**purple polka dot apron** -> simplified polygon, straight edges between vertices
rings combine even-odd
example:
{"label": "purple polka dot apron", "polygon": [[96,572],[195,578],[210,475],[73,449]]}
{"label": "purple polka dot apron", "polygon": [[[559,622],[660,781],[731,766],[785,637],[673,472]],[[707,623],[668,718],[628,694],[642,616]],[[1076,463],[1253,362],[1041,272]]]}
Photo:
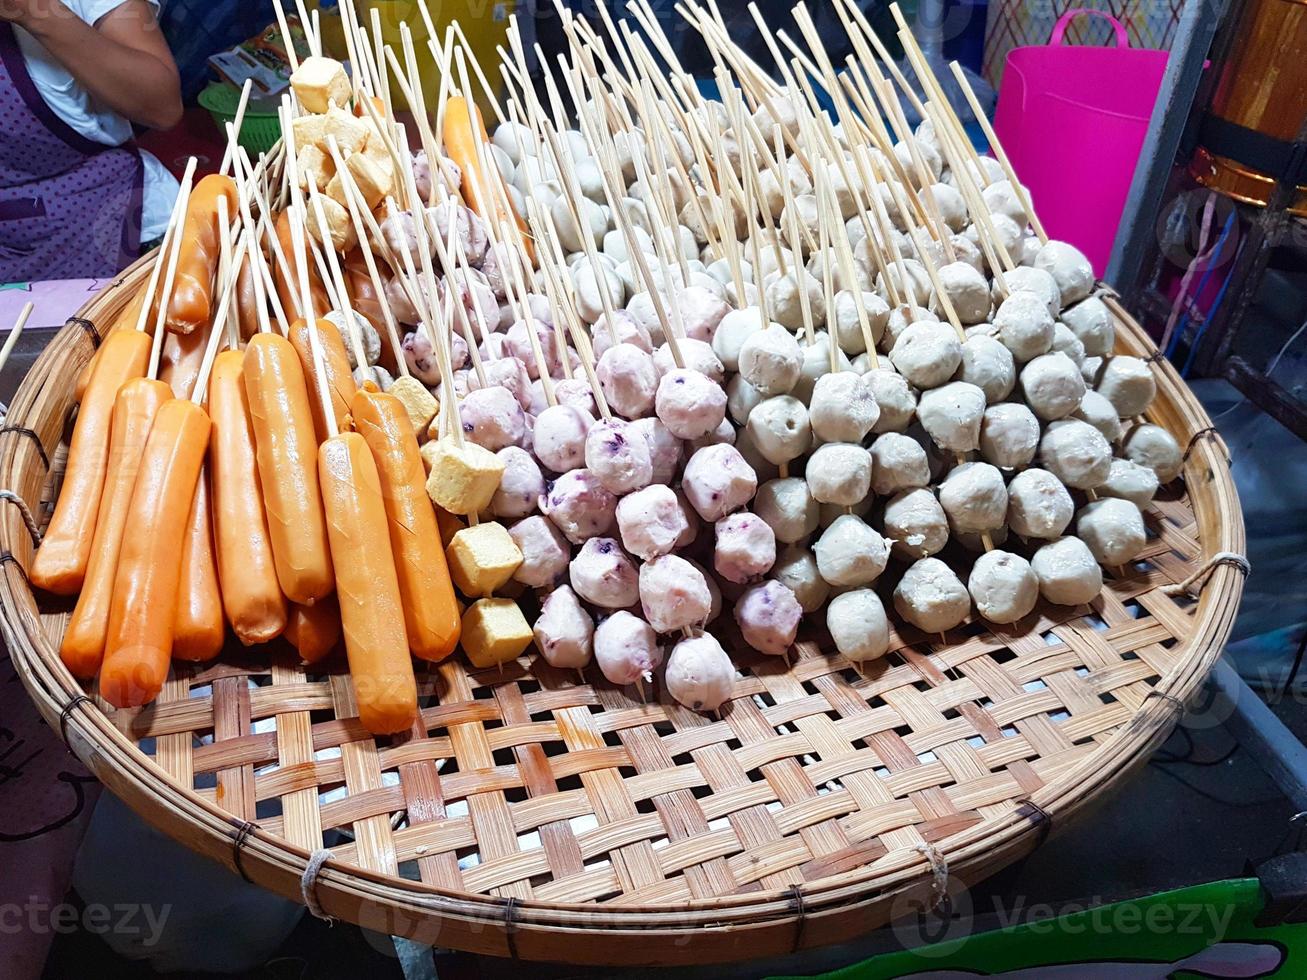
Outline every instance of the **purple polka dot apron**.
{"label": "purple polka dot apron", "polygon": [[111,276],[135,260],[139,252],[144,161],[132,143],[111,147],[96,143],[77,133],[45,103],[30,77],[11,24],[0,21],[0,282]]}

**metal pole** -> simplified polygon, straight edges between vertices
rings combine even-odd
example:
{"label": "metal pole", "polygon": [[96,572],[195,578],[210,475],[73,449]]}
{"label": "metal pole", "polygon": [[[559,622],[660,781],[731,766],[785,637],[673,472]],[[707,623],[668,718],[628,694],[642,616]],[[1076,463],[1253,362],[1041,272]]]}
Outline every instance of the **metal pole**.
{"label": "metal pole", "polygon": [[1220,659],[1213,670],[1210,681],[1217,698],[1209,712],[1230,711],[1223,723],[1229,732],[1266,772],[1298,812],[1307,811],[1307,749],[1226,661]]}
{"label": "metal pole", "polygon": [[1136,299],[1138,274],[1155,234],[1157,215],[1202,75],[1203,67],[1224,8],[1222,0],[1186,0],[1130,189],[1105,279],[1122,291],[1128,307]]}

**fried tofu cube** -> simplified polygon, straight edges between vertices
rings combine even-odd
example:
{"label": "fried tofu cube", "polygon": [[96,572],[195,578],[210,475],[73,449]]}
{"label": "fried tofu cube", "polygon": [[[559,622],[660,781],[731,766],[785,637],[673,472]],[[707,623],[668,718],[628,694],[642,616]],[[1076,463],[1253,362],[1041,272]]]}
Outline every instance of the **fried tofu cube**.
{"label": "fried tofu cube", "polygon": [[320,189],[328,186],[335,178],[336,168],[333,160],[318,145],[305,145],[298,150],[297,161],[297,169],[301,188],[307,190],[311,184]]}
{"label": "fried tofu cube", "polygon": [[304,150],[310,147],[324,148],[326,133],[326,116],[309,113],[292,119],[292,131],[294,142],[298,152],[302,154]]}
{"label": "fried tofu cube", "polygon": [[370,131],[365,123],[345,110],[334,107],[325,116],[323,141],[322,146],[327,146],[330,139],[334,139],[340,153],[346,157],[353,153],[362,152]]}
{"label": "fried tofu cube", "polygon": [[483,669],[510,662],[522,654],[533,641],[533,633],[517,603],[510,599],[483,598],[474,603],[463,615],[461,642],[470,662],[478,668]]}
{"label": "fried tofu cube", "polygon": [[497,489],[504,470],[504,463],[494,453],[474,443],[466,442],[460,447],[452,438],[442,438],[435,442],[429,456],[431,467],[426,486],[428,494],[435,504],[455,514],[464,515],[478,513],[488,506]]}
{"label": "fried tofu cube", "polygon": [[[375,209],[392,189],[385,174],[362,153],[354,153],[347,158],[346,163],[350,176],[363,199],[369,211]],[[338,173],[325,186],[327,195],[348,208],[349,202],[344,184]]]}
{"label": "fried tofu cube", "polygon": [[455,534],[446,550],[446,558],[453,583],[467,596],[489,596],[509,580],[523,561],[523,554],[502,524],[489,522],[463,528]]}
{"label": "fried tofu cube", "polygon": [[352,86],[343,64],[334,59],[318,56],[311,56],[301,61],[297,70],[291,75],[290,82],[297,99],[306,110],[313,113],[326,113],[332,101],[338,106],[347,106],[352,96]]}
{"label": "fried tofu cube", "polygon": [[318,219],[317,209],[315,203],[309,203],[308,208],[307,224],[310,235],[321,244],[330,246],[338,252],[345,253],[352,249],[357,242],[354,225],[349,212],[336,201],[321,194],[318,198],[321,203],[326,223],[328,240],[324,241],[321,224]]}
{"label": "fried tofu cube", "polygon": [[395,184],[395,162],[383,139],[376,130],[372,127],[362,152],[364,156],[378,168],[393,188]]}
{"label": "fried tofu cube", "polygon": [[414,378],[403,376],[396,378],[389,392],[402,402],[409,416],[415,432],[420,433],[424,431],[436,416],[439,409],[439,402],[421,382]]}

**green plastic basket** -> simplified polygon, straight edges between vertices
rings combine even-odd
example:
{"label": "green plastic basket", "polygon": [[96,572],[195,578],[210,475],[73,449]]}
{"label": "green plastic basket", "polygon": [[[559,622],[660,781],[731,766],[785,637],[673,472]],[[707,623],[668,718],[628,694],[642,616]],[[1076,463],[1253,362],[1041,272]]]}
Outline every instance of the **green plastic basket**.
{"label": "green plastic basket", "polygon": [[[254,158],[260,153],[270,151],[282,134],[276,112],[256,108],[252,102],[247,108],[238,138],[239,144]],[[209,111],[222,134],[224,143],[226,139],[226,124],[234,122],[240,99],[240,90],[231,84],[220,82],[212,82],[198,96],[198,103]]]}

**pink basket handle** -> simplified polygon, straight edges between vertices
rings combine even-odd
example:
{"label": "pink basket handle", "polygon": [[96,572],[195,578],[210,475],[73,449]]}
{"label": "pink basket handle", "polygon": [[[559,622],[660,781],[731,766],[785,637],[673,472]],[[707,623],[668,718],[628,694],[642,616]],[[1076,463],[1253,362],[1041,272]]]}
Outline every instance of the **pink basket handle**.
{"label": "pink basket handle", "polygon": [[1100,10],[1088,8],[1070,8],[1057,21],[1050,36],[1049,45],[1054,46],[1061,45],[1067,30],[1071,21],[1081,14],[1102,17],[1112,24],[1115,32],[1118,48],[1128,48],[1130,44],[1126,27],[1120,20],[1110,14]]}

